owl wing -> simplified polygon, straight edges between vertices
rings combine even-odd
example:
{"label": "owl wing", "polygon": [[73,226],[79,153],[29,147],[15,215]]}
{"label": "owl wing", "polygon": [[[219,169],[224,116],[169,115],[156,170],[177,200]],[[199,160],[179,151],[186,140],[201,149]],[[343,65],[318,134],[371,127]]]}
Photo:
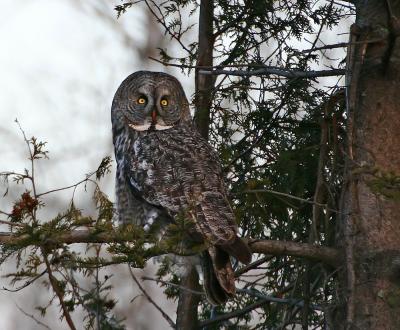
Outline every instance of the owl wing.
{"label": "owl wing", "polygon": [[121,130],[114,133],[114,139],[115,157],[117,162],[115,188],[116,198],[116,217],[119,224],[132,224],[144,226],[152,224],[155,219],[158,221],[166,224],[171,222],[169,215],[158,207],[148,203],[143,199],[142,192],[138,190],[136,186],[129,176],[129,171],[127,170],[130,166],[129,162],[127,161],[129,157],[129,148],[132,144],[131,136],[127,130]]}
{"label": "owl wing", "polygon": [[176,126],[168,130],[160,131],[138,132],[130,151],[126,166],[130,169],[128,175],[130,183],[148,203],[165,208],[172,217],[181,212],[189,215],[194,222],[197,230],[208,244],[219,246],[244,263],[248,263],[251,257],[249,249],[237,236],[238,230],[234,215],[227,198],[227,194],[222,171],[216,152],[193,128],[186,126]]}

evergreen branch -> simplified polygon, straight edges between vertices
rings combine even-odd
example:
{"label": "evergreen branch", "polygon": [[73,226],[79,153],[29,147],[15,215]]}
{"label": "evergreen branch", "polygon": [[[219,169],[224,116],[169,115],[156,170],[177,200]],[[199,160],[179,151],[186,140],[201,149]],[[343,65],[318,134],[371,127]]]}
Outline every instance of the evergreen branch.
{"label": "evergreen branch", "polygon": [[[280,303],[294,305],[301,307],[304,305],[304,300],[291,298],[289,299],[270,296],[263,294],[255,290],[243,289],[238,289],[236,290],[238,293],[247,294],[256,297],[264,299],[274,303]],[[145,276],[143,276],[142,279],[143,280],[153,281],[159,283],[169,286],[175,287],[179,289],[183,290],[199,295],[205,295],[204,291],[197,291],[188,289],[182,286],[171,282]],[[320,306],[311,304],[310,308],[314,310],[318,310],[323,311],[323,307]]]}
{"label": "evergreen branch", "polygon": [[312,78],[334,76],[338,76],[347,74],[345,69],[337,69],[314,71],[309,71],[291,70],[273,67],[269,66],[266,66],[260,69],[247,71],[241,70],[200,70],[199,73],[205,75],[219,75],[242,76],[256,76],[271,75],[275,75],[290,79],[295,78]]}
{"label": "evergreen branch", "polygon": [[265,299],[260,299],[260,300],[241,309],[233,312],[224,314],[208,320],[201,322],[198,324],[198,328],[201,329],[207,326],[227,320],[238,317],[242,315],[246,314],[253,310],[262,306],[269,302],[269,300]]}
{"label": "evergreen branch", "polygon": [[31,279],[27,281],[22,285],[15,289],[9,289],[3,286],[2,290],[4,290],[10,292],[16,292],[20,291],[25,288],[27,287],[43,276],[43,275],[47,273],[47,269],[46,269],[36,276]]}
{"label": "evergreen branch", "polygon": [[[263,240],[251,239],[250,237],[247,241],[253,253],[258,253],[272,255],[285,255],[304,258],[316,261],[321,261],[334,266],[338,266],[341,260],[341,255],[338,249],[317,245],[287,241]],[[92,243],[106,243],[129,242],[133,241],[115,232],[99,232],[94,229],[89,230],[74,230],[55,235],[52,238],[45,241],[35,242],[26,234],[18,236],[17,234],[9,232],[0,232],[0,244],[5,244],[22,248],[31,245],[42,245],[47,243],[57,242],[57,244]],[[152,256],[163,255],[172,251],[161,251],[157,250]]]}
{"label": "evergreen branch", "polygon": [[[237,289],[238,294],[239,293],[246,294],[266,300],[270,302],[277,303],[293,305],[295,306],[302,307],[304,306],[304,300],[302,299],[286,298],[282,298],[265,295],[255,290],[243,289]],[[312,304],[310,306],[311,309],[316,310],[322,311],[323,309],[321,306]]]}
{"label": "evergreen branch", "polygon": [[179,68],[198,69],[200,74],[209,75],[219,75],[242,76],[252,76],[275,75],[290,79],[295,78],[312,78],[332,76],[339,76],[347,74],[345,69],[335,69],[315,71],[309,71],[293,70],[271,66],[255,64],[246,64],[224,65],[224,67],[238,67],[257,68],[259,69],[246,71],[244,70],[228,70],[218,69],[221,65],[209,66],[202,66],[178,64],[169,63],[164,61],[161,61],[152,57],[148,58],[166,66],[179,67]]}
{"label": "evergreen branch", "polygon": [[327,50],[331,49],[349,47],[347,46],[353,45],[369,43],[377,43],[382,42],[386,39],[380,38],[373,38],[367,40],[351,42],[344,42],[333,44],[326,45],[318,47],[308,48],[310,49],[301,50],[302,53],[306,53],[313,52],[321,50]]}
{"label": "evergreen branch", "polygon": [[[149,56],[148,58],[165,66],[175,67],[183,69],[199,69],[201,74],[211,75],[214,74],[224,74],[242,76],[244,76],[274,74],[279,76],[283,76],[287,78],[312,78],[326,76],[331,76],[344,75],[347,71],[344,69],[337,69],[314,71],[308,71],[294,70],[254,63],[255,64],[242,63],[244,64],[227,64],[219,65],[219,64],[211,66],[195,65],[177,64],[164,61]],[[236,70],[232,71],[222,70],[223,67],[228,68],[239,68],[258,69],[252,71]],[[370,42],[374,42],[377,40],[373,40]]]}
{"label": "evergreen branch", "polygon": [[[286,304],[303,307],[304,303],[304,300],[291,298],[291,299],[280,298],[271,296],[265,295],[254,290],[242,289],[237,289],[238,293],[246,294],[260,298],[260,300],[250,305],[249,305],[242,309],[229,313],[224,314],[214,318],[199,323],[199,328],[210,325],[215,323],[219,323],[226,320],[241,316],[267,303],[271,302],[276,303]],[[310,308],[314,310],[318,310],[320,311],[324,309],[320,306],[316,305],[311,305]]]}

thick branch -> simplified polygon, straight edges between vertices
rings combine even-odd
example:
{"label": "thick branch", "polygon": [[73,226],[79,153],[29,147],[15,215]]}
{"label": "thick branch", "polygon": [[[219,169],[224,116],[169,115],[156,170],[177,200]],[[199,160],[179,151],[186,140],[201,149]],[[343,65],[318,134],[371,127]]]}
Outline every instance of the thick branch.
{"label": "thick branch", "polygon": [[[301,257],[316,261],[320,261],[337,267],[341,261],[341,255],[339,250],[323,246],[286,241],[262,240],[248,239],[249,245],[253,253],[258,253],[272,255],[287,255],[297,257]],[[118,233],[111,232],[107,233],[105,232],[99,233],[94,230],[75,230],[73,231],[56,235],[50,239],[48,238],[41,243],[46,244],[54,243],[61,244],[88,243],[112,243],[130,241],[119,236]],[[18,245],[22,247],[34,245],[27,235],[17,236],[16,234],[8,232],[0,232],[0,244]]]}
{"label": "thick branch", "polygon": [[310,260],[319,261],[335,266],[339,265],[341,261],[341,255],[339,250],[333,248],[305,243],[300,243],[288,241],[260,240],[249,240],[248,243],[253,253],[257,253],[274,255],[276,256],[285,255],[297,257],[302,257]]}

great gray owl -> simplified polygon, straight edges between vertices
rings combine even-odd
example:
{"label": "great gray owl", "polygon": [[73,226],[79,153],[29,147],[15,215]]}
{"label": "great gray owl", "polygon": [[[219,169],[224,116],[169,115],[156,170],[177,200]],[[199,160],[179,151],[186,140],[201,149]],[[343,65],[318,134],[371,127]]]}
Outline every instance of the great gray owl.
{"label": "great gray owl", "polygon": [[195,224],[193,231],[189,236],[199,236],[208,248],[201,254],[205,290],[209,301],[214,304],[221,304],[235,293],[234,276],[230,260],[230,254],[243,263],[250,263],[251,253],[248,246],[238,236],[238,228],[228,200],[221,167],[216,152],[198,132],[193,126],[187,99],[179,81],[171,75],[156,72],[140,71],[129,75],[119,87],[114,97],[111,114],[112,118],[113,140],[117,164],[116,185],[116,208],[120,223],[132,223],[148,227],[153,223],[172,223],[182,214]]}

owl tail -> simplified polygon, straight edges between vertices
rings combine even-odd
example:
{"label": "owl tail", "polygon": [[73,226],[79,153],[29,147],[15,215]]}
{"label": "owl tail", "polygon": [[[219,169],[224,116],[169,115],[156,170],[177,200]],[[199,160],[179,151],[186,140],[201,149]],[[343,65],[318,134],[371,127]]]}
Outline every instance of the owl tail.
{"label": "owl tail", "polygon": [[208,250],[202,253],[202,267],[204,280],[204,287],[207,298],[212,305],[219,305],[224,303],[235,294],[235,281],[233,269],[229,258],[229,254],[220,248],[212,245]]}
{"label": "owl tail", "polygon": [[251,260],[251,252],[247,244],[237,237],[233,244],[221,246],[209,246],[208,251],[204,251],[202,255],[202,263],[204,282],[204,287],[208,300],[214,305],[218,305],[224,303],[236,293],[234,273],[229,256],[232,255],[242,262],[248,264]]}

